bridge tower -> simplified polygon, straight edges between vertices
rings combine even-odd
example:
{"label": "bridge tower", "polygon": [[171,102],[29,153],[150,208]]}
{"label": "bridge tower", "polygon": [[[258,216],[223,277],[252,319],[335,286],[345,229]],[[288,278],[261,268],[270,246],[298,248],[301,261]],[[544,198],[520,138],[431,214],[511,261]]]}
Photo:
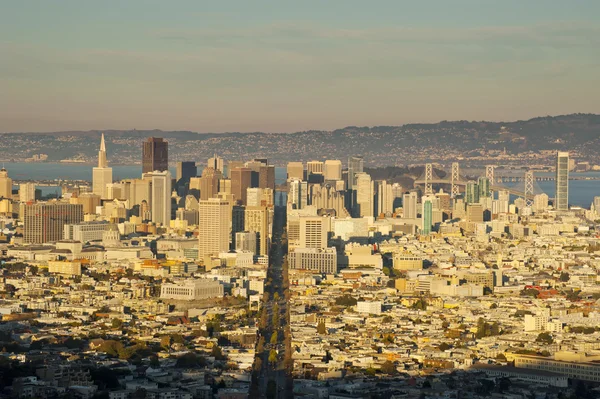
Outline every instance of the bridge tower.
{"label": "bridge tower", "polygon": [[525,174],[524,197],[526,205],[526,206],[531,207],[533,204],[534,181],[534,178],[533,171],[527,171]]}
{"label": "bridge tower", "polygon": [[433,167],[431,163],[427,163],[425,166],[425,193],[423,194],[428,195],[433,194],[432,182],[433,178]]}
{"label": "bridge tower", "polygon": [[459,195],[459,189],[458,182],[460,178],[459,175],[460,168],[458,162],[454,162],[453,164],[452,162],[451,173],[451,195],[453,198]]}

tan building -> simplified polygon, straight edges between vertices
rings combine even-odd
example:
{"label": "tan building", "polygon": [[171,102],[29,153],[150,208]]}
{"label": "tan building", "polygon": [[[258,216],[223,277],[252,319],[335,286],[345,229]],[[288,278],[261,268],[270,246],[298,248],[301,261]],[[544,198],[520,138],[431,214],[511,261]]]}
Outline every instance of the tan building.
{"label": "tan building", "polygon": [[36,200],[36,187],[35,183],[21,183],[19,186],[19,200],[22,202],[32,202]]}
{"label": "tan building", "polygon": [[23,204],[21,217],[24,223],[23,234],[23,243],[38,244],[60,241],[63,238],[64,224],[75,224],[83,221],[83,206],[60,202],[43,202],[41,203],[33,203]]}
{"label": "tan building", "polygon": [[241,168],[236,168],[231,170],[231,192],[236,202],[246,205],[247,188],[251,187],[252,175],[252,170],[248,168],[243,167]]}
{"label": "tan building", "polygon": [[198,253],[199,259],[203,260],[208,257],[217,255],[222,252],[227,252],[229,248],[230,235],[232,219],[232,213],[231,202],[217,198],[211,198],[199,202],[199,238]]}
{"label": "tan building", "polygon": [[421,257],[410,254],[402,253],[395,253],[393,257],[393,268],[397,270],[423,270],[423,260]]}
{"label": "tan building", "polygon": [[13,183],[12,179],[8,176],[8,173],[6,169],[2,168],[1,170],[0,168],[0,198],[12,198],[12,189]]}
{"label": "tan building", "polygon": [[297,179],[301,181],[304,180],[304,166],[302,162],[289,162],[287,165],[287,179]]}
{"label": "tan building", "polygon": [[254,232],[258,234],[258,243],[259,255],[268,256],[269,252],[270,238],[270,228],[271,222],[270,209],[263,206],[247,206],[244,212],[245,221],[244,222],[245,231],[250,232]]}
{"label": "tan building", "polygon": [[54,273],[66,275],[72,275],[74,276],[81,275],[81,262],[76,260],[70,261],[66,260],[62,261],[56,260],[58,261],[48,261],[48,273]]}
{"label": "tan building", "polygon": [[330,227],[330,218],[326,217],[300,217],[299,222],[299,243],[298,247],[303,248],[327,248],[328,234]]}
{"label": "tan building", "polygon": [[104,134],[102,134],[100,149],[98,155],[98,166],[93,168],[93,193],[103,198],[109,198],[107,190],[108,185],[113,183],[113,179],[112,168],[107,166],[106,150],[105,143]]}
{"label": "tan building", "polygon": [[219,192],[219,181],[222,177],[222,173],[219,171],[211,167],[207,167],[202,172],[202,176],[203,177],[199,178],[200,182],[200,199],[205,200],[216,197]]}
{"label": "tan building", "polygon": [[325,181],[326,180],[342,180],[342,164],[340,160],[326,160],[324,164],[323,171]]}
{"label": "tan building", "polygon": [[195,300],[222,297],[224,294],[224,289],[222,284],[218,281],[206,279],[184,281],[179,284],[161,284],[161,299],[190,300]]}

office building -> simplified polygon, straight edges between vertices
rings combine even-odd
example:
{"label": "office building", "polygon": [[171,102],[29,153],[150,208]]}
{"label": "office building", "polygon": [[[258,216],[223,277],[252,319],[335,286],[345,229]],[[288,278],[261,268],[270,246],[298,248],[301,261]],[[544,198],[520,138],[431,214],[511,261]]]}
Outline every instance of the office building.
{"label": "office building", "polygon": [[342,180],[342,164],[340,160],[326,160],[324,164],[323,169],[324,178],[326,181],[329,180],[331,181]]}
{"label": "office building", "polygon": [[479,185],[473,181],[469,181],[466,186],[465,195],[465,200],[466,204],[470,204],[479,203],[480,192],[479,189]]}
{"label": "office building", "polygon": [[384,215],[392,215],[394,211],[394,195],[392,185],[388,183],[384,180],[379,180],[375,182],[375,216]]}
{"label": "office building", "polygon": [[67,260],[54,260],[48,262],[48,272],[53,273],[71,276],[81,276],[82,272],[81,271],[81,262],[74,260],[71,261]]}
{"label": "office building", "polygon": [[199,259],[204,260],[209,256],[215,256],[222,252],[227,252],[229,249],[230,233],[232,221],[232,207],[229,201],[218,198],[210,198],[199,202],[199,240],[198,253]]}
{"label": "office building", "polygon": [[200,184],[199,192],[200,190],[200,199],[205,200],[216,197],[219,191],[219,182],[222,177],[222,173],[212,167],[206,167],[202,172],[202,176],[199,180]]}
{"label": "office building", "polygon": [[299,218],[299,247],[306,248],[327,248],[328,234],[330,230],[330,218],[326,217],[308,216],[303,216]]}
{"label": "office building", "polygon": [[58,202],[39,202],[37,203],[24,203],[22,207],[23,233],[23,242],[30,244],[40,244],[54,242],[61,240],[63,236],[65,224],[76,224],[83,221],[83,205]]}
{"label": "office building", "polygon": [[292,209],[302,209],[306,207],[308,203],[308,183],[299,179],[293,178],[287,182],[289,182],[289,189],[287,201],[288,205],[290,205]]}
{"label": "office building", "polygon": [[231,170],[231,193],[235,201],[243,205],[246,205],[247,197],[247,189],[251,187],[252,177],[252,171],[250,168],[242,167],[240,168],[235,168]]}
{"label": "office building", "polygon": [[259,240],[257,237],[258,233],[254,232],[249,232],[246,231],[242,232],[237,232],[235,235],[235,251],[247,251],[252,252],[255,256],[258,252],[258,244]]}
{"label": "office building", "polygon": [[347,185],[348,189],[355,189],[357,182],[356,178],[356,174],[363,173],[364,165],[364,161],[362,157],[354,156],[349,158],[348,163]]}
{"label": "office building", "polygon": [[[332,210],[335,211],[335,215],[338,217],[349,217],[350,215],[345,206],[345,198],[343,192],[337,190],[331,185],[329,183],[320,185],[316,184],[310,185],[309,192],[310,201],[311,205],[317,209],[317,211],[323,210],[329,212]],[[302,182],[303,185],[306,186],[306,182]]]}
{"label": "office building", "polygon": [[189,161],[178,161],[176,167],[176,182],[178,186],[185,187],[186,184],[189,184],[190,178],[197,176],[197,168],[195,162]]}
{"label": "office building", "polygon": [[107,162],[105,142],[104,134],[102,134],[101,139],[100,149],[98,153],[98,166],[93,168],[93,193],[103,198],[109,198],[107,190],[108,185],[113,183],[113,179],[112,168],[107,166]]}
{"label": "office building", "polygon": [[479,177],[477,184],[480,198],[486,198],[491,197],[491,187],[490,180],[486,177]]}
{"label": "office building", "polygon": [[189,280],[175,283],[161,284],[160,299],[188,300],[196,300],[221,297],[224,295],[224,288],[220,281],[205,279],[197,279],[195,280]]}
{"label": "office building", "polygon": [[162,172],[156,171],[150,174],[152,183],[151,214],[152,222],[166,226],[168,226],[171,219],[171,214],[172,210],[171,201],[172,192],[171,187],[171,175],[168,170]]}
{"label": "office building", "polygon": [[36,200],[36,187],[35,183],[21,183],[19,186],[19,200],[22,202],[32,202]]}
{"label": "office building", "polygon": [[13,183],[12,179],[8,176],[8,173],[6,169],[2,168],[1,170],[0,168],[0,198],[12,198],[12,189]]}
{"label": "office building", "polygon": [[403,195],[403,217],[409,219],[416,219],[418,214],[417,204],[418,202],[418,197],[416,191],[412,191]]}
{"label": "office building", "polygon": [[422,206],[422,231],[421,229],[423,235],[427,235],[431,234],[432,226],[432,221],[433,205],[431,199],[424,199]]}
{"label": "office building", "polygon": [[268,256],[269,252],[270,238],[270,210],[265,206],[246,206],[244,213],[244,231],[257,233],[258,244],[258,255],[264,256]]}
{"label": "office building", "polygon": [[555,209],[560,210],[569,210],[569,180],[569,152],[558,152],[557,155],[556,169],[555,184]]}
{"label": "office building", "polygon": [[484,219],[483,212],[484,210],[482,205],[477,203],[473,203],[471,204],[467,204],[466,209],[466,220],[470,222],[479,223],[483,223]]}
{"label": "office building", "polygon": [[363,172],[363,173],[355,173],[356,183],[356,205],[354,209],[353,216],[357,217],[374,216],[374,185],[369,174]]}
{"label": "office building", "polygon": [[301,181],[304,180],[304,167],[302,162],[289,162],[287,165],[287,178],[288,180],[292,179],[296,179]]}
{"label": "office building", "polygon": [[103,221],[101,222],[89,222],[73,224],[65,224],[63,231],[63,240],[76,241],[83,243],[102,240],[103,234],[106,231],[117,226],[104,221]]}
{"label": "office building", "polygon": [[333,248],[296,248],[289,253],[289,267],[293,269],[314,270],[326,274],[333,274],[337,272],[337,251]]}
{"label": "office building", "polygon": [[207,163],[207,167],[213,168],[214,170],[219,171],[223,174],[225,173],[225,163],[224,159],[219,157],[218,155],[214,154],[213,157],[209,158]]}
{"label": "office building", "polygon": [[150,137],[143,143],[142,154],[142,173],[151,173],[155,171],[168,171],[168,142],[162,138]]}
{"label": "office building", "polygon": [[307,177],[311,175],[312,174],[316,174],[323,175],[323,162],[314,160],[312,161],[307,162]]}

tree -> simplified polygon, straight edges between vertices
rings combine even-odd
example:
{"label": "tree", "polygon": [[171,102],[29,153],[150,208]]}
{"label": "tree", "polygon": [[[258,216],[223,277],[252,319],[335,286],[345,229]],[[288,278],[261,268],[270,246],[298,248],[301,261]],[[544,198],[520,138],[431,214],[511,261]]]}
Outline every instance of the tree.
{"label": "tree", "polygon": [[269,355],[268,359],[269,363],[273,364],[277,362],[277,355],[278,355],[276,350],[272,349],[271,349],[269,353]]}
{"label": "tree", "polygon": [[319,322],[317,325],[317,333],[320,334],[326,334],[327,332],[326,326],[324,322]]}
{"label": "tree", "polygon": [[160,346],[166,350],[170,349],[171,345],[171,337],[169,336],[163,336],[160,341]]}
{"label": "tree", "polygon": [[262,369],[262,360],[260,356],[255,356],[253,367],[254,371],[256,372],[260,372]]}
{"label": "tree", "polygon": [[547,332],[541,332],[536,339],[536,342],[539,342],[547,344],[552,344],[553,342],[553,338],[551,334]]}
{"label": "tree", "polygon": [[274,331],[271,336],[270,339],[270,344],[272,345],[276,345],[278,342],[278,332],[276,331]]}
{"label": "tree", "polygon": [[565,272],[561,272],[560,277],[559,275],[559,280],[562,282],[568,282],[570,280],[570,276],[569,273]]}
{"label": "tree", "polygon": [[223,354],[221,348],[217,345],[216,345],[212,347],[211,352],[211,357],[212,355],[215,359],[216,360],[225,360],[226,358]]}
{"label": "tree", "polygon": [[389,361],[386,361],[382,364],[380,369],[382,373],[390,375],[396,374],[397,370],[396,367],[393,362]]}
{"label": "tree", "polygon": [[345,295],[340,296],[335,299],[335,304],[339,306],[343,306],[347,307],[354,306],[357,304],[357,299],[347,294],[343,294]]}
{"label": "tree", "polygon": [[365,374],[367,374],[369,376],[375,376],[376,372],[377,371],[373,368],[371,367],[367,367],[369,368],[365,369]]}
{"label": "tree", "polygon": [[443,343],[439,344],[438,349],[443,352],[451,348],[451,347],[452,346],[445,342],[441,342]]}

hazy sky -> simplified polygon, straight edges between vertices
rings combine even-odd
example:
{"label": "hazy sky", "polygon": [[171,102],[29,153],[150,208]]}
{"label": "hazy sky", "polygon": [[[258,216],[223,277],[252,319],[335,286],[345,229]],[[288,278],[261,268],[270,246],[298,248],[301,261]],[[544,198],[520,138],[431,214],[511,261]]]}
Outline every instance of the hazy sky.
{"label": "hazy sky", "polygon": [[335,128],[350,125],[387,125],[448,119],[509,120],[575,112],[600,112],[600,0],[280,0],[276,1],[234,0],[0,0],[0,131],[35,131],[109,129],[140,129],[191,130],[205,132],[238,131],[288,131]]}

